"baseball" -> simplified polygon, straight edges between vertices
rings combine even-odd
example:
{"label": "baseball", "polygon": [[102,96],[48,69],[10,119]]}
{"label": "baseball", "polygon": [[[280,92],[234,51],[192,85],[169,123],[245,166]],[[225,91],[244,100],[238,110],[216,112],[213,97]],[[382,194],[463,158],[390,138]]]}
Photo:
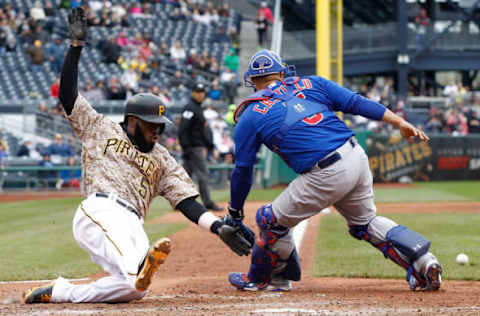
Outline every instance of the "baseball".
{"label": "baseball", "polygon": [[466,254],[462,253],[461,253],[459,254],[458,254],[456,258],[456,262],[461,265],[463,265],[468,264],[469,260],[468,256]]}

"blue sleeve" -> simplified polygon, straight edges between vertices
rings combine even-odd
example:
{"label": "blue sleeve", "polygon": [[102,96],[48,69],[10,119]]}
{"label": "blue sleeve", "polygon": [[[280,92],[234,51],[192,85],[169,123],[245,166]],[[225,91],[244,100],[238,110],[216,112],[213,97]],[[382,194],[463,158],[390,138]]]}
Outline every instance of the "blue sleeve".
{"label": "blue sleeve", "polygon": [[253,182],[253,172],[254,166],[242,167],[237,165],[234,169],[231,176],[230,189],[230,197],[231,195],[230,203],[233,208],[238,210],[243,209],[244,203],[247,197]]}
{"label": "blue sleeve", "polygon": [[374,101],[370,100],[339,85],[334,82],[321,77],[314,77],[314,80],[322,86],[329,99],[331,100],[333,109],[336,111],[340,111],[356,115],[360,115],[370,119],[381,121],[386,110],[386,107]]}
{"label": "blue sleeve", "polygon": [[236,209],[242,209],[253,182],[253,172],[254,166],[257,161],[257,153],[262,143],[257,136],[255,125],[249,109],[246,109],[235,128],[235,167],[232,173],[230,187],[231,206]]}
{"label": "blue sleeve", "polygon": [[261,142],[257,136],[256,128],[251,118],[249,111],[251,109],[247,109],[236,126],[234,139],[235,145],[235,165],[243,167],[253,166],[257,161],[256,155],[261,145]]}

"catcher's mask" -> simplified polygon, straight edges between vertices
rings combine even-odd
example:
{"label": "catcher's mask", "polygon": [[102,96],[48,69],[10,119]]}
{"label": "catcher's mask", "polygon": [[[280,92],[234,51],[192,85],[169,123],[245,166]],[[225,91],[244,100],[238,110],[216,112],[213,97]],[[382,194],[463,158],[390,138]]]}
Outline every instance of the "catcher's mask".
{"label": "catcher's mask", "polygon": [[277,73],[284,73],[284,77],[292,76],[296,76],[295,66],[283,63],[279,56],[274,52],[270,50],[262,49],[252,56],[249,63],[248,70],[244,74],[244,85],[247,87],[251,87],[255,88],[255,86],[251,80],[251,78],[256,77],[261,77]]}

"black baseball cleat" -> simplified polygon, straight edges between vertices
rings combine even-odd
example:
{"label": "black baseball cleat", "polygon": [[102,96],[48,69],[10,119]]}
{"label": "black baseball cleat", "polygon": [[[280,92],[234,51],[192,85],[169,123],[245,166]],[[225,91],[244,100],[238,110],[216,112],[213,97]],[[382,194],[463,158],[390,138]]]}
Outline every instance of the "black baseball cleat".
{"label": "black baseball cleat", "polygon": [[223,211],[224,209],[224,208],[214,203],[209,204],[205,205],[206,208],[213,211]]}
{"label": "black baseball cleat", "polygon": [[43,303],[50,303],[50,301],[52,296],[53,288],[54,283],[52,283],[47,285],[33,288],[24,293],[24,301],[26,304]]}
{"label": "black baseball cleat", "polygon": [[169,238],[162,238],[154,243],[150,248],[147,253],[145,260],[137,277],[135,285],[138,291],[143,291],[147,290],[151,283],[153,277],[158,268],[166,259],[171,250],[171,242]]}

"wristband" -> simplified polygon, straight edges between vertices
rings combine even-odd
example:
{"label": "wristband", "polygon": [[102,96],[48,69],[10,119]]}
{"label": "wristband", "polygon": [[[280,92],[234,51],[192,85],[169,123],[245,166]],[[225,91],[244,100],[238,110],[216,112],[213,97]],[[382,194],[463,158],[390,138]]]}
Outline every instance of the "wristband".
{"label": "wristband", "polygon": [[199,217],[198,221],[198,225],[203,228],[207,230],[211,230],[212,225],[217,221],[219,221],[219,218],[211,213],[212,212],[205,212]]}

